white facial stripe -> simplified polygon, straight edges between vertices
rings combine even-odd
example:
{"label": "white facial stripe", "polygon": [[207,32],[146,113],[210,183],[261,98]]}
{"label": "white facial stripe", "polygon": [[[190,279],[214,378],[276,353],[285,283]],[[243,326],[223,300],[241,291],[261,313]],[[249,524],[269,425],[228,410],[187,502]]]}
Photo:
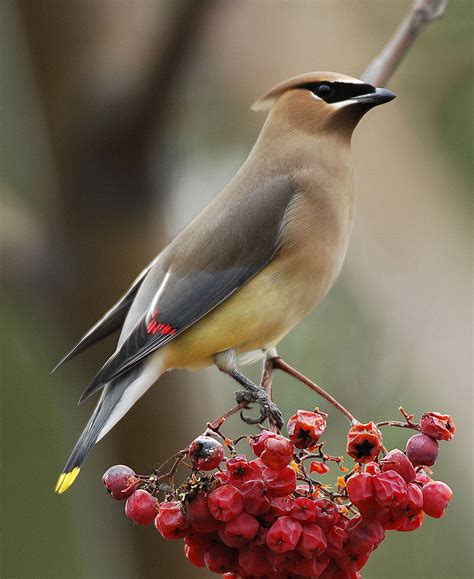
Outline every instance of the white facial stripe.
{"label": "white facial stripe", "polygon": [[346,100],[333,103],[325,103],[329,106],[335,109],[339,109],[354,103],[357,102],[353,99],[346,99]]}

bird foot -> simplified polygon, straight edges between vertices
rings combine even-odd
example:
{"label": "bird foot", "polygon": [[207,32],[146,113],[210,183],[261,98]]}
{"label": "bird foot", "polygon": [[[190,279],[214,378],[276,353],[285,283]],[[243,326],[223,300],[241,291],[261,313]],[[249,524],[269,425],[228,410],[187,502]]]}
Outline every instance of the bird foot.
{"label": "bird foot", "polygon": [[235,393],[237,403],[245,402],[250,403],[254,402],[260,404],[260,416],[257,418],[252,418],[244,416],[243,412],[240,413],[242,420],[248,424],[254,425],[263,423],[265,420],[271,418],[280,431],[284,423],[282,413],[274,402],[268,397],[267,393],[256,385],[249,381],[248,381],[252,386],[251,388],[249,384],[244,384],[246,390],[240,390]]}

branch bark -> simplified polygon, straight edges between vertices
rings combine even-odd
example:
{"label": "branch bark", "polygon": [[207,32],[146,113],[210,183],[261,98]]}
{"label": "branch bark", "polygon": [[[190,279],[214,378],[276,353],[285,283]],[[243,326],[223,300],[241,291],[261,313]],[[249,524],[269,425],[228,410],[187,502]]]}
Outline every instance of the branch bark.
{"label": "branch bark", "polygon": [[371,62],[361,77],[364,81],[377,86],[384,86],[392,76],[404,57],[426,25],[444,15],[449,0],[414,0],[410,13],[403,20],[396,31],[377,57]]}

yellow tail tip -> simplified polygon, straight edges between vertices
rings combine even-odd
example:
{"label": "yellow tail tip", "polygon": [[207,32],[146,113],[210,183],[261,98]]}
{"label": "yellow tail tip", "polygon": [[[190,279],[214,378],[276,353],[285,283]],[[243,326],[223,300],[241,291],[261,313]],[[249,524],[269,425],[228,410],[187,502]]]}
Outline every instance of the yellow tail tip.
{"label": "yellow tail tip", "polygon": [[79,474],[80,470],[80,467],[74,467],[71,472],[63,473],[59,476],[55,489],[55,493],[61,494],[65,492],[73,483]]}

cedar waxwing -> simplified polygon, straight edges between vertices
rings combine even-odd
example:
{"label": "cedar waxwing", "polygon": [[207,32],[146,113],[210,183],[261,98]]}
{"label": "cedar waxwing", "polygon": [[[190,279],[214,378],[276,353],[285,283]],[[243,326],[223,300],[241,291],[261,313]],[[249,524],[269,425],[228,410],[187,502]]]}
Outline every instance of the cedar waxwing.
{"label": "cedar waxwing", "polygon": [[99,401],[58,480],[56,491],[61,494],[72,484],[91,449],[125,414],[131,407],[164,372],[176,368],[198,369],[214,364],[241,384],[247,393],[237,398],[258,402],[261,407],[261,420],[270,415],[281,426],[281,413],[261,389],[239,372],[238,364],[250,363],[269,355],[286,334],[318,305],[332,286],[341,268],[345,256],[353,220],[354,194],[350,144],[352,132],[364,114],[373,107],[394,99],[393,93],[344,75],[328,72],[316,72],[294,77],[274,87],[254,104],[253,110],[269,112],[261,132],[247,159],[232,180],[205,210],[167,246],[137,278],[127,292],[86,334],[58,366],[110,333],[122,328],[116,350],[82,394],[80,402],[102,389]]}

